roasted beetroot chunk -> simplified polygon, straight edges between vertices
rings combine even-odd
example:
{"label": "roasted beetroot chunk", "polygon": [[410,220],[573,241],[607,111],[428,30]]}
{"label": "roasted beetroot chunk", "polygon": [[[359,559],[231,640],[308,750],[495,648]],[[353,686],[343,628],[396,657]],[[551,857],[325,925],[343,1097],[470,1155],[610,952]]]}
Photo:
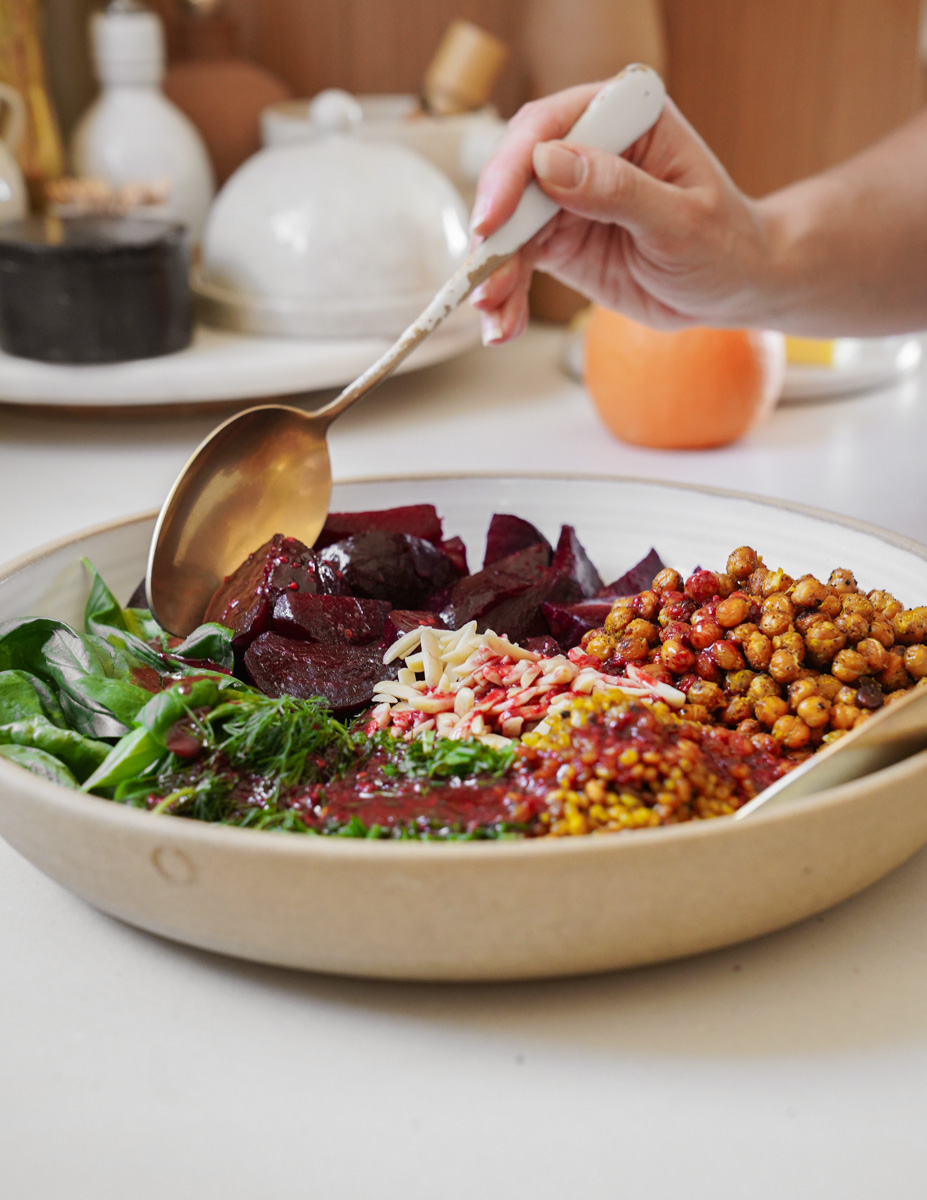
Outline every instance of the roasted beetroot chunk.
{"label": "roasted beetroot chunk", "polygon": [[442,542],[442,521],[433,505],[423,504],[376,511],[345,513],[330,513],[313,547],[318,551],[333,543],[357,534],[375,530],[416,536],[437,545]]}
{"label": "roasted beetroot chunk", "polygon": [[574,603],[595,595],[602,586],[601,577],[578,539],[573,526],[563,525],[551,564],[551,568],[557,580],[548,598],[553,602],[564,603]]}
{"label": "roasted beetroot chunk", "polygon": [[564,605],[548,602],[543,603],[541,607],[542,614],[551,634],[563,651],[568,650],[579,644],[583,634],[588,631],[602,626],[611,609],[611,601],[607,599],[587,599],[574,604]]}
{"label": "roasted beetroot chunk", "polygon": [[493,514],[487,534],[486,547],[483,566],[487,567],[522,550],[538,545],[546,547],[546,559],[544,566],[549,566],[553,552],[551,545],[540,531],[531,523],[519,517],[509,514]]}
{"label": "roasted beetroot chunk", "polygon": [[440,629],[448,628],[439,613],[420,610],[413,610],[393,609],[389,614],[387,625],[387,637],[390,642],[407,633],[422,626]]}
{"label": "roasted beetroot chunk", "polygon": [[549,546],[535,544],[513,554],[474,574],[458,580],[452,589],[442,615],[450,628],[458,628],[472,620],[476,620],[478,630],[491,629],[514,640],[546,633],[547,629],[540,615],[540,605],[551,585],[552,578],[546,564]]}
{"label": "roasted beetroot chunk", "polygon": [[372,701],[374,684],[381,679],[395,678],[399,668],[398,661],[384,667],[382,660],[384,647],[378,644],[369,646],[329,645],[286,638],[272,632],[259,635],[244,654],[244,665],[254,685],[270,696],[291,695],[300,698],[323,696],[335,715],[344,716],[360,710]]}
{"label": "roasted beetroot chunk", "polygon": [[349,537],[325,547],[320,554],[321,561],[337,574],[343,591],[358,597],[384,600],[399,608],[415,609],[428,607],[427,600],[457,579],[461,573],[453,559],[444,550],[428,541],[411,535],[374,530]]}
{"label": "roasted beetroot chunk", "polygon": [[665,565],[656,550],[652,548],[647,555],[617,580],[599,589],[595,596],[603,598],[613,598],[635,595],[642,591],[650,589],[654,578],[663,569]]}
{"label": "roasted beetroot chunk", "polygon": [[466,547],[463,541],[460,537],[456,536],[440,543],[442,549],[447,553],[454,563],[461,575],[468,574],[467,554]]}
{"label": "roasted beetroot chunk", "polygon": [[278,596],[285,591],[314,594],[343,592],[335,572],[299,540],[277,534],[251,555],[220,585],[207,608],[204,618],[206,622],[214,621],[233,629],[233,645],[237,652],[242,653],[254,638],[268,629],[274,604]]}
{"label": "roasted beetroot chunk", "polygon": [[351,596],[315,595],[293,592],[284,592],[276,599],[271,620],[272,630],[282,636],[326,644],[363,645],[382,641],[387,634],[387,623],[391,608],[387,601],[360,599]]}

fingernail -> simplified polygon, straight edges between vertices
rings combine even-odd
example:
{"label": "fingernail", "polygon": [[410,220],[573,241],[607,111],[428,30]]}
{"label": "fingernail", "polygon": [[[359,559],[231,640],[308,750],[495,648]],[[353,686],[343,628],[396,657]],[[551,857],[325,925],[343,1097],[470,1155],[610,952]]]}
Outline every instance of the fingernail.
{"label": "fingernail", "polygon": [[500,314],[494,312],[481,314],[481,333],[483,346],[489,346],[501,342],[504,336]]}
{"label": "fingernail", "polygon": [[559,188],[570,189],[577,187],[583,180],[586,168],[585,160],[579,153],[562,143],[538,143],[533,149],[533,165],[536,176],[541,180]]}
{"label": "fingernail", "polygon": [[487,293],[487,286],[485,283],[478,286],[470,295],[470,304],[477,307],[486,297]]}
{"label": "fingernail", "polygon": [[471,232],[478,232],[481,225],[486,218],[488,205],[483,198],[477,198],[472,211],[470,221],[470,228]]}

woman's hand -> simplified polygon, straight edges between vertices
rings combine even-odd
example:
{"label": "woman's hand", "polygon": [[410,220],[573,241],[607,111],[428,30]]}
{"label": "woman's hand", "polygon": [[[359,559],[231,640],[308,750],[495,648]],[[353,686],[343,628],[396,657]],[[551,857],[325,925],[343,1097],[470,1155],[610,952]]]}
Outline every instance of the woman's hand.
{"label": "woman's hand", "polygon": [[760,207],[738,190],[712,153],[669,100],[657,124],[622,157],[560,142],[602,85],[576,87],[525,106],[516,114],[480,178],[472,221],[474,235],[485,238],[503,224],[513,211],[527,182],[533,177],[563,211],[474,293],[473,303],[482,313],[484,343],[502,343],[520,334],[527,323],[527,294],[532,272],[537,266],[598,302],[654,326],[669,329],[697,322],[716,325],[748,325],[771,251]]}

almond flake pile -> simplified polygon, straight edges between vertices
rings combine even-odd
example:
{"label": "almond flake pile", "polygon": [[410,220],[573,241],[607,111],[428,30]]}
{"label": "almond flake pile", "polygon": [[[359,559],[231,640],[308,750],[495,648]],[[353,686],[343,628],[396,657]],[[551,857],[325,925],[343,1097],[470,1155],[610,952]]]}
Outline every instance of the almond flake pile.
{"label": "almond flake pile", "polygon": [[541,721],[555,702],[557,707],[572,696],[583,696],[618,689],[629,695],[662,700],[674,708],[685,704],[685,694],[629,666],[626,678],[602,673],[593,659],[578,648],[549,657],[518,646],[491,631],[477,634],[475,621],[454,632],[420,627],[400,637],[384,654],[384,664],[403,659],[397,680],[382,680],[374,687],[374,705],[366,729],[368,733],[387,730],[394,736],[411,740],[432,729],[438,736],[461,740],[474,739],[500,747]]}

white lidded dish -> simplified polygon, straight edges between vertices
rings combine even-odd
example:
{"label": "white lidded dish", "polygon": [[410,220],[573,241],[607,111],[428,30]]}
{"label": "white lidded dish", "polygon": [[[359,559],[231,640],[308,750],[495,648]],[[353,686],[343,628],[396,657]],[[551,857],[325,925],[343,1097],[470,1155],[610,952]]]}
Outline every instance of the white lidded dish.
{"label": "white lidded dish", "polygon": [[315,140],[264,149],[245,163],[228,181],[215,202],[204,233],[201,264],[193,279],[202,317],[207,323],[247,333],[310,337],[396,336],[418,313],[465,258],[469,239],[467,209],[459,193],[441,171],[412,150],[390,143],[369,143],[351,132],[355,114],[352,100],[341,108],[328,106],[329,133]]}

